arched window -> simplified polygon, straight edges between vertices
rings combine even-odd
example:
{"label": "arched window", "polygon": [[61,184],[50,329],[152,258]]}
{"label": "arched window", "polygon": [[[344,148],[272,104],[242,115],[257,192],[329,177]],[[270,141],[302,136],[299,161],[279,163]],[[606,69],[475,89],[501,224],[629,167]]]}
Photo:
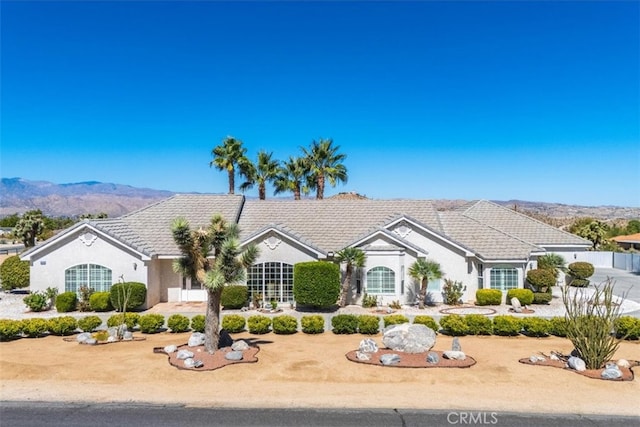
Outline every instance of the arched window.
{"label": "arched window", "polygon": [[293,301],[293,265],[279,262],[267,262],[253,265],[248,271],[247,280],[248,293],[251,298],[258,293],[264,296],[266,302],[272,299],[282,302],[289,302]]}
{"label": "arched window", "polygon": [[108,292],[113,284],[112,277],[112,271],[104,266],[92,264],[80,264],[65,270],[65,292],[74,292],[79,293],[80,287],[85,286],[92,289],[97,292]]}
{"label": "arched window", "polygon": [[497,266],[490,269],[490,289],[497,289],[503,291],[511,289],[516,289],[519,287],[518,278],[518,272],[516,268],[509,266]]}
{"label": "arched window", "polygon": [[367,271],[366,280],[366,292],[370,294],[396,294],[395,285],[395,275],[394,271],[387,267],[382,266],[378,266]]}

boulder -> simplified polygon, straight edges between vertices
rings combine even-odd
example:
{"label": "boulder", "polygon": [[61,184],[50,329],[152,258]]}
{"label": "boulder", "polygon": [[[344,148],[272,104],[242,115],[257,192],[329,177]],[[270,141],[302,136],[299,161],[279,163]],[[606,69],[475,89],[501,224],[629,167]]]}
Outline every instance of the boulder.
{"label": "boulder", "polygon": [[522,311],[522,307],[518,298],[514,297],[512,298],[511,299],[511,303],[513,311],[517,313],[521,313]]}
{"label": "boulder", "polygon": [[187,368],[193,368],[195,364],[195,360],[192,358],[186,358],[188,359],[184,359],[184,366]]}
{"label": "boulder", "polygon": [[356,358],[361,361],[370,361],[371,359],[371,354],[373,353],[367,352],[357,351],[356,354]]}
{"label": "boulder", "polygon": [[202,346],[205,342],[205,336],[203,333],[199,332],[195,332],[193,333],[192,333],[188,340],[187,346],[191,347]]}
{"label": "boulder", "polygon": [[85,343],[83,344],[91,345],[95,345],[97,344],[97,340],[94,338],[92,337],[83,342]]}
{"label": "boulder", "polygon": [[573,356],[570,356],[568,360],[568,366],[572,369],[576,370],[577,371],[584,371],[586,370],[586,366],[585,362],[581,358]]}
{"label": "boulder", "polygon": [[123,335],[123,340],[128,341],[134,340],[133,339],[133,333],[130,331],[125,331]]}
{"label": "boulder", "polygon": [[400,351],[408,353],[421,353],[429,351],[435,345],[436,335],[434,331],[426,326],[421,324],[414,324],[405,323],[397,325],[392,325],[384,330],[382,341],[386,347],[395,351]]}
{"label": "boulder", "polygon": [[622,373],[616,363],[607,363],[605,369],[602,371],[601,376],[604,379],[617,379],[622,377]]}
{"label": "boulder", "polygon": [[457,336],[453,338],[452,342],[452,346],[451,350],[454,351],[463,351],[459,342],[459,338]]}
{"label": "boulder", "polygon": [[244,359],[243,358],[243,353],[240,351],[231,351],[225,354],[225,359],[235,361]]}
{"label": "boulder", "polygon": [[178,350],[176,345],[169,345],[164,347],[164,352],[168,354],[170,354]]}
{"label": "boulder", "polygon": [[465,360],[466,356],[464,352],[460,351],[455,351],[451,350],[453,351],[444,351],[442,356],[446,359],[455,360]]}
{"label": "boulder", "polygon": [[439,363],[440,359],[438,354],[434,352],[430,352],[427,354],[426,361],[431,364],[435,364]]}
{"label": "boulder", "polygon": [[246,341],[242,340],[238,340],[231,345],[231,349],[234,351],[245,351],[250,348]]}
{"label": "boulder", "polygon": [[366,338],[361,341],[359,345],[359,351],[365,353],[375,353],[379,351],[378,347],[376,343],[373,339],[369,338]]}
{"label": "boulder", "polygon": [[616,364],[618,367],[625,368],[629,368],[630,366],[630,362],[625,359],[619,359]]}
{"label": "boulder", "polygon": [[91,333],[87,332],[84,332],[77,335],[76,339],[78,343],[86,343],[87,340],[92,338],[92,337]]}
{"label": "boulder", "polygon": [[394,365],[400,362],[401,359],[399,355],[394,353],[390,353],[392,354],[385,354],[380,357],[380,361],[383,365],[387,366],[390,365]]}
{"label": "boulder", "polygon": [[194,354],[194,353],[188,350],[182,349],[180,350],[178,350],[176,357],[177,359],[181,360],[185,360],[189,358],[193,358]]}

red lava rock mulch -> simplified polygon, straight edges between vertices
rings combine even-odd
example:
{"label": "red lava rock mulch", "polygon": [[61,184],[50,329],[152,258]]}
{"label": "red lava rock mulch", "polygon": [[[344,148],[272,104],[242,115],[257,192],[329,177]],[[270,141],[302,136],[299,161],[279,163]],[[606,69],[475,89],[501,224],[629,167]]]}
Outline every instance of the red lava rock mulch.
{"label": "red lava rock mulch", "polygon": [[635,366],[640,366],[640,361],[635,361],[629,360],[631,366],[630,368],[618,367],[622,373],[622,376],[617,379],[605,379],[600,376],[604,369],[594,369],[582,371],[577,371],[568,367],[564,361],[560,360],[552,360],[548,358],[543,361],[533,362],[528,358],[522,358],[518,362],[529,365],[542,366],[564,369],[589,378],[607,381],[632,381],[634,378],[634,373],[631,368]]}
{"label": "red lava rock mulch", "polygon": [[[250,345],[249,349],[243,351],[243,360],[227,360],[224,355],[231,351],[231,347],[227,347],[221,348],[212,354],[208,353],[204,348],[204,346],[190,347],[187,344],[179,345],[176,352],[169,354],[165,353],[164,347],[154,347],[153,351],[156,353],[167,355],[169,364],[179,369],[198,371],[209,371],[218,369],[228,365],[242,363],[254,363],[258,361],[257,354],[260,350],[258,346]],[[198,368],[188,368],[184,366],[184,361],[177,358],[177,350],[186,349],[194,353],[194,359],[203,361],[203,366]]]}
{"label": "red lava rock mulch", "polygon": [[[346,355],[347,359],[353,362],[386,367],[413,368],[468,368],[476,364],[476,360],[466,354],[466,360],[458,360],[444,359],[442,351],[431,351],[439,355],[439,362],[435,364],[426,362],[427,352],[421,353],[408,353],[400,352],[389,349],[379,349],[378,352],[371,354],[371,361],[359,360],[356,356],[357,350],[350,351]],[[380,361],[380,357],[385,354],[392,354],[394,353],[400,355],[400,363],[392,365],[383,365]]]}

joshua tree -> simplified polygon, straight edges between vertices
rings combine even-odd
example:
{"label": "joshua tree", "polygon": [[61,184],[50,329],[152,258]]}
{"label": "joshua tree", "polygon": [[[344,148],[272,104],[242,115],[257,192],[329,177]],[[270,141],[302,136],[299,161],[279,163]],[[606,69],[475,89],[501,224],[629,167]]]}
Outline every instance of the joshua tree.
{"label": "joshua tree", "polygon": [[16,225],[14,234],[22,240],[24,245],[26,248],[35,246],[36,238],[44,229],[44,223],[41,210],[33,210],[24,213],[22,217]]}
{"label": "joshua tree", "polygon": [[243,168],[248,162],[245,154],[247,149],[242,146],[242,141],[231,136],[227,136],[222,142],[221,145],[215,147],[212,151],[213,160],[210,163],[210,167],[215,166],[219,171],[226,170],[228,174],[229,189],[228,194],[234,194],[235,188],[235,179],[236,167]]}
{"label": "joshua tree", "polygon": [[278,175],[279,169],[279,161],[272,159],[273,152],[268,153],[261,150],[258,154],[258,160],[256,165],[248,161],[245,163],[240,165],[242,174],[246,177],[246,181],[240,185],[240,189],[243,191],[252,188],[257,182],[258,186],[259,200],[265,200],[266,196],[266,183],[274,181]]}
{"label": "joshua tree", "polygon": [[290,156],[288,160],[283,162],[279,169],[278,174],[274,181],[275,190],[274,194],[292,191],[295,200],[301,200],[301,193],[308,194],[309,190],[305,184],[307,179],[308,171],[304,159],[302,158]]}
{"label": "joshua tree", "polygon": [[435,261],[429,260],[419,259],[410,266],[409,273],[412,278],[419,281],[421,285],[419,295],[419,308],[423,309],[426,296],[428,282],[431,280],[440,279],[443,275],[440,264]]}
{"label": "joshua tree", "polygon": [[348,295],[354,267],[356,268],[360,268],[364,267],[366,260],[366,256],[364,252],[358,248],[348,247],[336,253],[335,260],[338,264],[346,263],[346,268],[345,275],[341,287],[341,292],[339,305],[342,307],[346,306],[348,302]]}
{"label": "joshua tree", "polygon": [[[237,225],[228,223],[219,215],[215,215],[212,219],[208,229],[191,230],[188,221],[183,218],[176,218],[172,224],[172,232],[174,240],[184,256],[174,261],[173,270],[205,285],[208,295],[205,329],[205,348],[210,354],[218,349],[220,333],[219,329],[220,321],[220,301],[224,286],[241,282],[245,279],[246,270],[254,263],[258,255],[258,249],[252,245],[241,251],[238,238],[239,232]],[[211,248],[215,258],[210,260]]]}
{"label": "joshua tree", "polygon": [[316,199],[324,199],[325,182],[328,181],[331,186],[335,186],[339,182],[347,182],[347,169],[342,163],[347,155],[338,153],[339,146],[334,146],[332,139],[321,139],[318,141],[313,140],[309,150],[302,148],[305,158],[305,162],[309,171],[308,180],[309,188],[316,188]]}

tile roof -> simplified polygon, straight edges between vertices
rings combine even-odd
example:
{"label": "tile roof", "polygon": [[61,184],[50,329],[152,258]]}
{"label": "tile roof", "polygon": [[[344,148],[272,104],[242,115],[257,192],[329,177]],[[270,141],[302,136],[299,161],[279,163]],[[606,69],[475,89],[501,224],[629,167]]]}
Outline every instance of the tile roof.
{"label": "tile roof", "polygon": [[626,235],[622,235],[614,237],[611,239],[617,242],[624,243],[636,243],[640,242],[640,233],[634,233],[636,234]]}

